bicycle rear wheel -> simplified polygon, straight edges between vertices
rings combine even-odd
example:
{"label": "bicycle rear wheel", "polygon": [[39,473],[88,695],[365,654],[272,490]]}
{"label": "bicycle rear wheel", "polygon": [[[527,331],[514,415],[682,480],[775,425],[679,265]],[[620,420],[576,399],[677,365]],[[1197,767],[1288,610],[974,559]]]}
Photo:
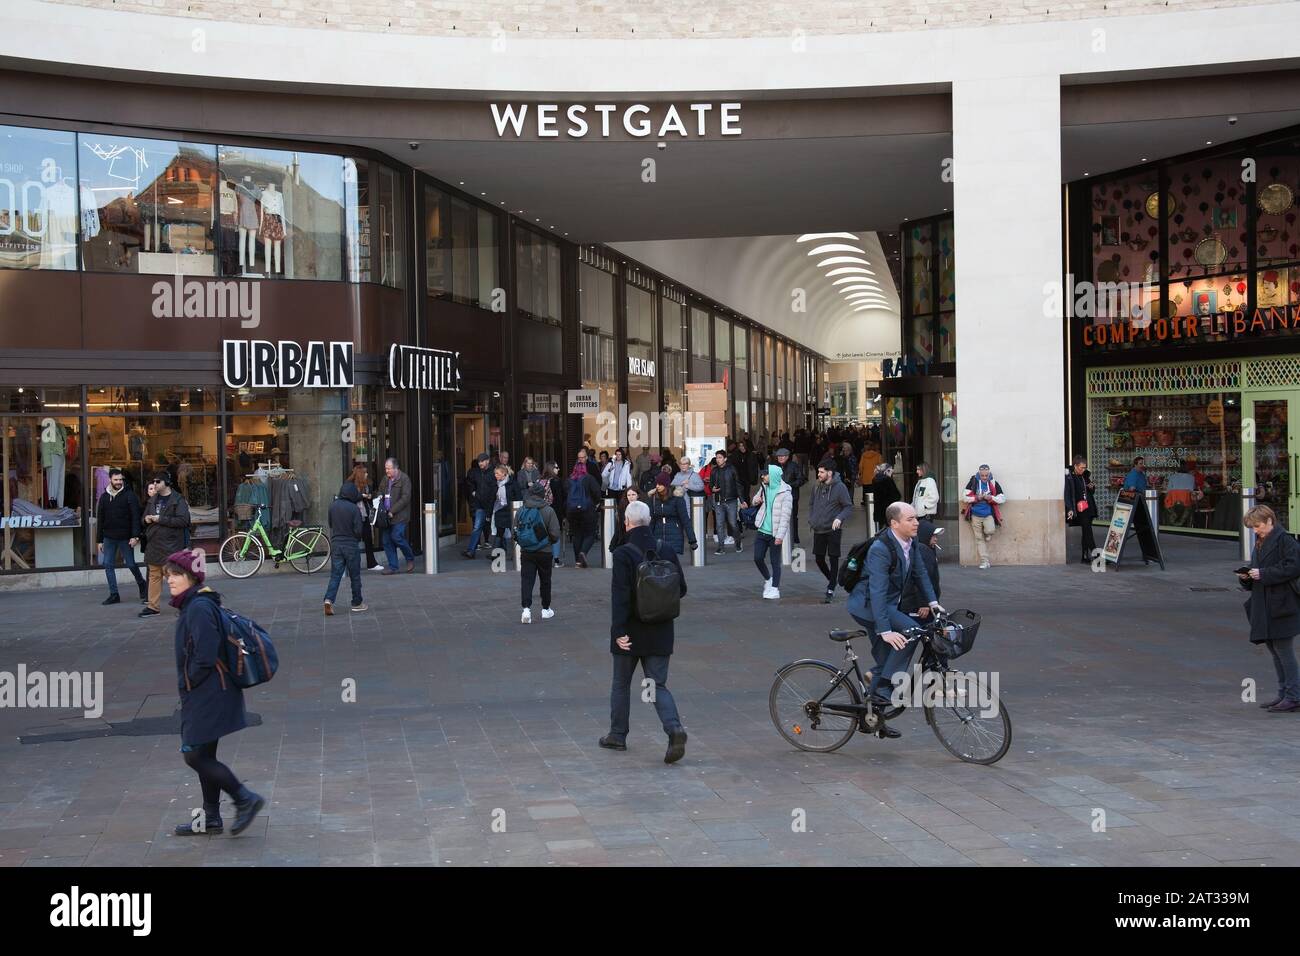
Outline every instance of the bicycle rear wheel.
{"label": "bicycle rear wheel", "polygon": [[310,574],[322,569],[330,560],[330,541],[320,528],[313,528],[300,533],[285,545],[285,551],[293,555],[289,562],[293,568],[301,573]]}
{"label": "bicycle rear wheel", "polygon": [[823,705],[861,705],[860,695],[847,676],[827,696],[827,692],[839,671],[828,663],[814,661],[801,661],[786,666],[779,671],[769,692],[769,712],[776,729],[790,744],[804,751],[827,753],[842,747],[855,733],[858,721],[855,717],[827,712]]}
{"label": "bicycle rear wheel", "polygon": [[265,556],[263,546],[257,538],[246,532],[238,532],[228,537],[222,542],[218,556],[223,571],[227,576],[240,579],[250,577],[259,570]]}
{"label": "bicycle rear wheel", "polygon": [[995,763],[1008,752],[1012,738],[1011,723],[1005,705],[989,691],[982,679],[956,671],[947,671],[935,689],[936,700],[923,704],[927,722],[945,749],[962,761],[986,765]]}

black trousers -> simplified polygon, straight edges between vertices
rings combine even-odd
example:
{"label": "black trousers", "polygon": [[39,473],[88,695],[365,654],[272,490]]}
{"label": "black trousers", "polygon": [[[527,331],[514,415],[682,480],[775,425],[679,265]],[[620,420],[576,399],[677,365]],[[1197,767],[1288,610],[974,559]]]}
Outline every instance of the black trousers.
{"label": "black trousers", "polygon": [[548,610],[551,606],[551,591],[553,568],[553,556],[549,543],[544,551],[520,551],[521,607],[531,608],[534,580],[540,576],[540,594],[542,607]]}
{"label": "black trousers", "polygon": [[228,793],[232,800],[237,800],[243,788],[240,782],[229,768],[216,759],[218,740],[195,746],[192,750],[183,753],[184,759],[188,766],[196,772],[200,779],[204,809],[215,811],[219,804],[221,791]]}
{"label": "black trousers", "polygon": [[1093,552],[1096,548],[1093,525],[1091,521],[1083,521],[1081,524],[1083,557],[1091,559]]}
{"label": "black trousers", "polygon": [[836,582],[842,539],[842,529],[825,532],[814,532],[814,555],[818,567],[827,579],[829,591],[834,589]]}
{"label": "black trousers", "polygon": [[798,521],[799,517],[800,489],[792,488],[792,508],[790,522],[790,526],[792,538],[792,542],[796,544],[800,543],[799,534]]}

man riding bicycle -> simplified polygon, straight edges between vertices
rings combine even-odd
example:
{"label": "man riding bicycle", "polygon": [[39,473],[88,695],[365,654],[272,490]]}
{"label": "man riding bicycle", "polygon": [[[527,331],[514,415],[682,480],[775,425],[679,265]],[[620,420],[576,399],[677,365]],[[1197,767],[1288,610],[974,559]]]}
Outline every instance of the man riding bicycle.
{"label": "man riding bicycle", "polygon": [[[901,501],[890,504],[885,515],[889,527],[868,548],[863,576],[850,596],[846,610],[869,633],[875,665],[868,699],[879,708],[891,706],[889,695],[895,675],[908,670],[918,642],[908,640],[901,632],[917,626],[917,620],[901,611],[899,604],[909,584],[914,585],[928,605],[918,611],[916,617],[924,619],[933,611],[943,613],[923,562],[914,547],[919,525],[917,514],[910,504]],[[902,734],[882,721],[878,735],[885,738],[897,738]]]}

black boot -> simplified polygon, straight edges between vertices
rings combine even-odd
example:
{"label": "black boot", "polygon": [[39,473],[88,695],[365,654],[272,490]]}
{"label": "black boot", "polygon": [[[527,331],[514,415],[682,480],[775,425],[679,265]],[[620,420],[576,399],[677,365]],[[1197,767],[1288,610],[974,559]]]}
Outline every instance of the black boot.
{"label": "black boot", "polygon": [[239,834],[249,826],[257,814],[264,807],[265,801],[261,796],[243,787],[240,796],[235,800],[236,818],[231,831],[233,836]]}
{"label": "black boot", "polygon": [[108,598],[101,602],[104,605],[111,605],[120,603],[121,600],[119,594],[111,594]]}
{"label": "black boot", "polygon": [[220,834],[225,830],[220,814],[219,806],[205,806],[203,807],[204,827],[200,830],[196,825],[196,820],[176,826],[174,832],[175,836],[184,836],[214,834]]}

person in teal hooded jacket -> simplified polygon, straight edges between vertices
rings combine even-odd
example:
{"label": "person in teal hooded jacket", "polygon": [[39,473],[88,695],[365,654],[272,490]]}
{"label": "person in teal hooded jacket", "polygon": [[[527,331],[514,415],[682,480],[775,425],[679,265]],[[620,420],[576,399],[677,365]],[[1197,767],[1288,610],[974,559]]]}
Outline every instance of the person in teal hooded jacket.
{"label": "person in teal hooded jacket", "polygon": [[[783,480],[781,467],[772,463],[760,477],[760,486],[750,503],[759,507],[755,517],[757,540],[754,551],[754,562],[765,580],[763,598],[775,600],[780,598],[779,586],[782,567],[781,558],[782,543],[789,532],[793,501],[791,488]],[[770,550],[772,559],[772,569],[770,575],[765,558]]]}

